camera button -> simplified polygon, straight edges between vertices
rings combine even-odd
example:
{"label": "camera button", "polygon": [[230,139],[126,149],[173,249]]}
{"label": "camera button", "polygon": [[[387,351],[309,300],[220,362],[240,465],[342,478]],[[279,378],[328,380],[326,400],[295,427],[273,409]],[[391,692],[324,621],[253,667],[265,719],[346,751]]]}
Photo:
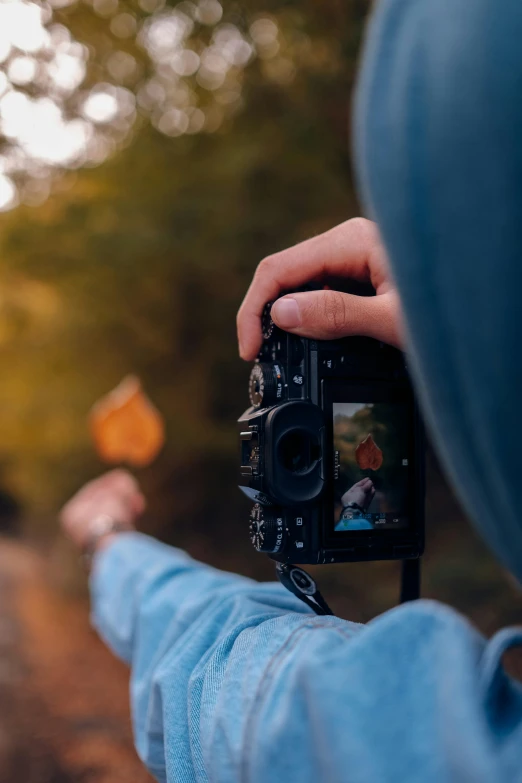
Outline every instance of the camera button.
{"label": "camera button", "polygon": [[327,357],[322,360],[322,366],[325,371],[333,371],[336,369],[337,363],[336,359],[332,357]]}
{"label": "camera button", "polygon": [[305,549],[307,545],[307,530],[306,521],[302,516],[292,517],[292,537],[294,541],[293,545],[295,549]]}

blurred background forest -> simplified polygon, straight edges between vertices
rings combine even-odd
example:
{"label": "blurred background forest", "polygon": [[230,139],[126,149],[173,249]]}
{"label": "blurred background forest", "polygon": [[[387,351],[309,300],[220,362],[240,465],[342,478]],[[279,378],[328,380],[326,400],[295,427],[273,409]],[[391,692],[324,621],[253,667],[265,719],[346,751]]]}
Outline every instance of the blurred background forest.
{"label": "blurred background forest", "polygon": [[184,524],[214,539],[218,529],[223,539],[239,508],[233,467],[236,447],[232,423],[246,406],[248,368],[238,360],[234,316],[257,263],[264,255],[323,230],[357,212],[351,182],[347,135],[349,97],[367,2],[235,2],[222,6],[215,0],[164,6],[164,0],[96,0],[68,5],[66,0],[40,5],[15,1],[0,7],[34,9],[34,16],[3,51],[4,28],[0,12],[0,135],[0,204],[3,195],[0,241],[0,347],[4,371],[0,391],[0,482],[21,501],[32,533],[54,533],[56,508],[83,480],[99,472],[85,418],[92,403],[130,371],[138,374],[167,421],[168,444],[158,464],[140,477],[153,501],[149,523],[165,537]]}
{"label": "blurred background forest", "polygon": [[[167,444],[155,464],[137,473],[150,502],[142,528],[216,565],[271,579],[271,562],[252,551],[247,534],[247,508],[236,487],[235,420],[247,405],[246,385],[249,369],[237,356],[234,316],[257,264],[263,256],[322,231],[360,212],[352,181],[349,129],[350,98],[369,0],[204,0],[166,4],[159,0],[0,0],[0,521],[47,554],[41,577],[71,587],[63,572],[78,572],[75,561],[63,554],[57,531],[57,509],[81,484],[106,468],[96,458],[86,422],[91,405],[130,372],[137,374],[167,422]],[[486,633],[520,616],[522,601],[466,523],[430,450],[428,457],[428,544],[423,592],[462,608]],[[363,621],[395,603],[398,587],[396,565],[383,563],[324,569],[320,583],[336,611]],[[59,607],[46,625],[56,629],[64,615],[86,635],[86,611],[53,597]],[[36,599],[33,595],[11,619],[30,638],[36,617],[46,616]],[[114,665],[97,649],[83,663],[88,683],[94,660],[98,674]],[[22,594],[34,568],[15,569]],[[59,772],[23,780],[86,780],[92,777],[61,777]],[[127,710],[123,683],[114,702]],[[77,655],[62,644],[63,665]],[[9,547],[0,566],[16,557]],[[49,638],[49,660],[58,656]],[[120,780],[114,772],[103,780]]]}

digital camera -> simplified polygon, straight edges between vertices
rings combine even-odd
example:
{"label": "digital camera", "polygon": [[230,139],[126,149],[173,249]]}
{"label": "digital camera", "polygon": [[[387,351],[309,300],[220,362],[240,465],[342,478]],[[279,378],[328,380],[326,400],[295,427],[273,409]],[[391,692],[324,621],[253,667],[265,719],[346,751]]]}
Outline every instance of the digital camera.
{"label": "digital camera", "polygon": [[423,429],[402,352],[373,339],[352,337],[324,342],[303,338],[281,331],[272,321],[268,304],[262,317],[263,344],[250,376],[249,391],[251,405],[238,420],[240,447],[240,488],[253,503],[250,519],[250,536],[253,546],[280,563],[312,564],[389,559],[418,559],[424,548],[424,444]]}

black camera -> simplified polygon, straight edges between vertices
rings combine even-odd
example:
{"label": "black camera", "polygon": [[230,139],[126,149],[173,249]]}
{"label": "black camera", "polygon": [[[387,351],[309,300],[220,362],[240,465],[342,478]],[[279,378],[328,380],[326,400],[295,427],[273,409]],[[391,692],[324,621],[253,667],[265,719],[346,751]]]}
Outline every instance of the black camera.
{"label": "black camera", "polygon": [[396,349],[369,338],[350,337],[331,341],[316,341],[285,333],[273,324],[268,304],[261,319],[264,342],[249,379],[250,406],[238,421],[240,445],[240,488],[254,503],[250,518],[250,535],[253,546],[279,563],[311,564],[388,559],[412,560],[422,555],[424,544],[424,443],[423,428],[408,375],[404,355]]}

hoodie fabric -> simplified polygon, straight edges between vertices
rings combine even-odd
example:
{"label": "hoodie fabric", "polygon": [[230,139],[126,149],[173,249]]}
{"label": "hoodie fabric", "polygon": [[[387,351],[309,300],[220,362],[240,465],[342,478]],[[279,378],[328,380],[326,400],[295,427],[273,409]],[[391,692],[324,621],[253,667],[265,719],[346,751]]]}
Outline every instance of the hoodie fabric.
{"label": "hoodie fabric", "polygon": [[[139,754],[159,781],[244,783],[417,782],[515,783],[522,780],[522,689],[501,667],[505,648],[522,642],[522,631],[507,628],[487,642],[462,616],[439,603],[423,600],[395,608],[364,626],[314,614],[277,584],[261,584],[196,563],[185,554],[139,534],[121,534],[96,558],[91,581],[94,624],[114,651],[132,666],[131,695],[134,729]],[[373,217],[378,221],[393,265],[407,317],[417,385],[431,429],[456,488],[475,522],[498,555],[517,577],[522,578],[522,530],[516,497],[522,422],[519,411],[522,382],[520,361],[522,266],[522,9],[515,0],[385,0],[377,9],[370,26],[357,96],[356,155],[362,192]]]}
{"label": "hoodie fabric", "polygon": [[377,221],[395,273],[409,329],[419,393],[450,477],[468,512],[500,559],[522,582],[522,509],[518,489],[522,459],[522,62],[522,4],[517,0],[390,0],[381,4],[370,25],[356,100],[356,154],[361,190],[371,214]]}

